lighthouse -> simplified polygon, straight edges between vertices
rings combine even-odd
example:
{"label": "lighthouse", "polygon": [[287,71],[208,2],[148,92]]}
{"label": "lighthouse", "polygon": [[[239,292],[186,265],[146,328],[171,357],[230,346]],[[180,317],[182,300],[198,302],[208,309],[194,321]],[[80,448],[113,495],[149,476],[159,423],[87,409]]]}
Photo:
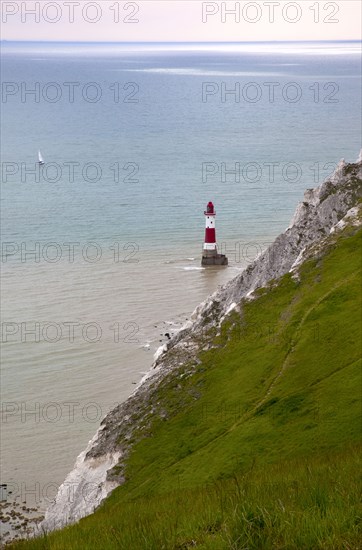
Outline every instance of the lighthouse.
{"label": "lighthouse", "polygon": [[204,212],[206,224],[205,231],[205,239],[203,247],[203,251],[201,264],[202,266],[219,265],[228,265],[228,261],[226,256],[222,254],[218,254],[217,250],[216,235],[216,214],[213,203],[210,201],[207,205],[206,209]]}

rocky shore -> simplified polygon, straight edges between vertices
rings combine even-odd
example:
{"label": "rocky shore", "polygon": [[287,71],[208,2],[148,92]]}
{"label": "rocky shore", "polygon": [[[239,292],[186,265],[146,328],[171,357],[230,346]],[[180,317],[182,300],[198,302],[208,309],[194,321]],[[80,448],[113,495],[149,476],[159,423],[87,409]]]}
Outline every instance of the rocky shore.
{"label": "rocky shore", "polygon": [[26,502],[21,503],[17,502],[3,501],[0,504],[0,510],[1,534],[2,544],[15,539],[15,540],[29,537],[38,532],[38,527],[44,518],[37,508],[28,506]]}

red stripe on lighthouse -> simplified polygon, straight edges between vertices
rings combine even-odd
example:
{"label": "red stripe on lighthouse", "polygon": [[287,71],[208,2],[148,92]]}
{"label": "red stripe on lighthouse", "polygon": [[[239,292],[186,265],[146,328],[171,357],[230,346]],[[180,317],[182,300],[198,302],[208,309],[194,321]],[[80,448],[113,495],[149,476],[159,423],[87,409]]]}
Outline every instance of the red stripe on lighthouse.
{"label": "red stripe on lighthouse", "polygon": [[216,243],[216,233],[215,228],[206,228],[205,231],[205,243],[211,244],[212,243]]}

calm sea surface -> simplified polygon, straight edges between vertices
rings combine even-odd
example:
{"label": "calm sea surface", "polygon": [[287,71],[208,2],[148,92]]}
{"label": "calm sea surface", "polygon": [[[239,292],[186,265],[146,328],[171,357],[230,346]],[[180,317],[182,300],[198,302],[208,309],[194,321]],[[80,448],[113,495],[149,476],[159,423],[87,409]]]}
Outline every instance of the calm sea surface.
{"label": "calm sea surface", "polygon": [[[30,492],[39,483],[40,493],[49,496],[73,466],[75,458],[95,432],[103,415],[114,405],[125,399],[151,364],[154,352],[206,296],[241,270],[286,227],[305,187],[314,187],[328,175],[341,157],[354,161],[360,149],[360,60],[358,43],[326,43],[189,46],[108,45],[4,44],[2,59],[2,315],[2,483],[24,484]],[[203,210],[210,199],[216,204],[218,245],[229,255],[230,268],[218,270],[200,270],[200,256],[204,230]],[[39,149],[46,163],[40,170],[37,163]]]}

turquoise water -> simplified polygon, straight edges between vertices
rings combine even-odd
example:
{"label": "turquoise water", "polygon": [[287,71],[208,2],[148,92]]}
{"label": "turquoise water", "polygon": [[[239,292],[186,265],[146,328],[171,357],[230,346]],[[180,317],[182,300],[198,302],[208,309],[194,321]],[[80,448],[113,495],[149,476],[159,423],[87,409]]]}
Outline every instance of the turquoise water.
{"label": "turquoise water", "polygon": [[[314,187],[327,176],[341,157],[353,162],[360,148],[360,63],[358,43],[266,44],[235,46],[173,46],[22,44],[5,44],[2,57],[2,252],[3,354],[2,391],[6,414],[2,416],[3,482],[60,483],[110,407],[126,397],[152,361],[152,354],[210,292],[240,271],[262,249],[286,228],[305,187]],[[210,199],[216,204],[219,247],[229,255],[230,268],[221,270],[200,270],[200,256],[204,231],[203,209]],[[39,148],[47,164],[40,170],[36,163]],[[37,95],[25,94],[25,90],[35,89]],[[76,403],[70,415],[68,402]],[[73,82],[74,100],[69,93]]]}

